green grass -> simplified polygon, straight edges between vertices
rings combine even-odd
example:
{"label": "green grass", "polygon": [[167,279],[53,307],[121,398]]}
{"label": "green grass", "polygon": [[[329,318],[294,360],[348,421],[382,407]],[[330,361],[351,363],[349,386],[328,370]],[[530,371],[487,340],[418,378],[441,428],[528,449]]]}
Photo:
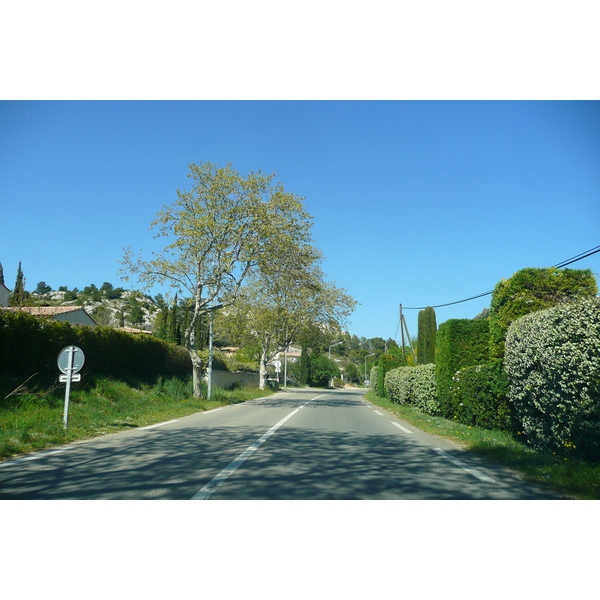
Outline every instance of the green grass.
{"label": "green grass", "polygon": [[440,417],[423,414],[413,406],[396,404],[369,391],[366,396],[367,400],[385,409],[422,430],[451,440],[469,450],[493,460],[520,473],[524,479],[538,483],[577,499],[600,499],[600,464],[587,462],[541,453],[522,444],[509,433],[466,425]]}
{"label": "green grass", "polygon": [[[106,378],[98,378],[93,384],[88,383],[72,391],[70,399],[68,429],[63,429],[64,397],[64,388],[23,393],[5,398],[6,393],[0,393],[0,459],[65,444],[74,441],[148,425],[181,417],[229,404],[233,404],[272,394],[272,389],[260,390],[256,387],[243,387],[232,390],[213,387],[211,401],[193,398],[191,382],[177,379],[160,379],[153,383],[137,381],[128,382]],[[8,389],[6,382],[1,382],[0,388]]]}

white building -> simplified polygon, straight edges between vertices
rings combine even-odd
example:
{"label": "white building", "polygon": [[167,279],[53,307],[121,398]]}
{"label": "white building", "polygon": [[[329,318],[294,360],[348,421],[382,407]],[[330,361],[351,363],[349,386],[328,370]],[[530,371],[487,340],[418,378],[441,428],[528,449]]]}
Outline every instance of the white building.
{"label": "white building", "polygon": [[0,307],[8,307],[9,303],[9,298],[11,293],[9,289],[2,283],[0,283]]}

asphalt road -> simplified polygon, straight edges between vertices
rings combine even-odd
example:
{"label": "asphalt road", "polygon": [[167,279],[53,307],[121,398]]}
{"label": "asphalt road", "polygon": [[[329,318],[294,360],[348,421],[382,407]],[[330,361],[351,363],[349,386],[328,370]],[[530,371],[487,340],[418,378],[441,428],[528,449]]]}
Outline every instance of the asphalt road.
{"label": "asphalt road", "polygon": [[423,432],[364,400],[364,392],[360,390],[328,390],[303,389],[277,393],[268,397],[197,414],[170,422],[113,434],[0,463],[0,499],[172,499],[176,500],[297,499],[560,499],[557,495],[521,480],[512,472],[463,450],[450,442]]}

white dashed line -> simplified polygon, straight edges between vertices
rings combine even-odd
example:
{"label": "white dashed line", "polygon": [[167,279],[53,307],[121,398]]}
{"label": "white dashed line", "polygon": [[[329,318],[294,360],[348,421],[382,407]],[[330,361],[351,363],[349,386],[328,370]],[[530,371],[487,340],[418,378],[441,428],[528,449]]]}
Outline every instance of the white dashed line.
{"label": "white dashed line", "polygon": [[384,416],[383,413],[380,412],[376,410],[374,410],[375,413],[381,416]]}
{"label": "white dashed line", "polygon": [[207,500],[220,486],[229,476],[233,473],[280,427],[289,419],[308,403],[322,396],[322,393],[294,410],[272,427],[255,442],[244,451],[197,493],[190,499],[194,500]]}

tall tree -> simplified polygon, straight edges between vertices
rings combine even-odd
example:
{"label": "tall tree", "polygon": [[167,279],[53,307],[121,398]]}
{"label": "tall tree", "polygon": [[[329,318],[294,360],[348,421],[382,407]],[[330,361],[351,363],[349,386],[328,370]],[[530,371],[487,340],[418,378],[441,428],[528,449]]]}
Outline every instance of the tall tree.
{"label": "tall tree", "polygon": [[3,270],[2,263],[0,263],[0,284],[1,284],[5,285],[4,274]]}
{"label": "tall tree", "polygon": [[12,293],[9,299],[9,305],[19,307],[23,306],[25,298],[25,294],[24,283],[25,281],[20,260],[18,268],[15,285]]}
{"label": "tall tree", "polygon": [[326,281],[318,263],[321,254],[309,245],[295,255],[286,255],[278,264],[276,268],[271,268],[253,278],[250,284],[244,288],[231,312],[232,319],[237,322],[238,332],[244,331],[259,342],[261,349],[261,357],[259,363],[260,384],[261,390],[265,386],[268,363],[279,353],[283,351],[293,342],[298,340],[302,331],[310,327],[322,330],[330,328],[337,330],[357,304],[345,291]]}
{"label": "tall tree", "polygon": [[253,271],[270,269],[286,253],[295,253],[297,246],[309,241],[310,217],[304,209],[301,198],[284,190],[280,183],[274,183],[274,174],[266,175],[260,172],[242,176],[230,164],[222,168],[210,162],[189,165],[193,185],[189,191],[177,190],[177,198],[171,206],[165,206],[151,226],[159,228],[158,237],[164,237],[168,242],[163,251],[150,261],[132,255],[130,250],[126,251],[122,275],[126,280],[131,273],[145,289],[165,284],[182,293],[188,294],[191,301],[189,325],[183,334],[184,344],[190,355],[193,367],[193,387],[196,398],[201,396],[201,380],[204,362],[196,347],[197,326],[201,316],[217,305],[232,305],[243,283]]}
{"label": "tall tree", "polygon": [[431,307],[428,307],[418,313],[418,353],[417,351],[418,364],[423,365],[435,362],[435,348],[437,327],[435,310]]}

